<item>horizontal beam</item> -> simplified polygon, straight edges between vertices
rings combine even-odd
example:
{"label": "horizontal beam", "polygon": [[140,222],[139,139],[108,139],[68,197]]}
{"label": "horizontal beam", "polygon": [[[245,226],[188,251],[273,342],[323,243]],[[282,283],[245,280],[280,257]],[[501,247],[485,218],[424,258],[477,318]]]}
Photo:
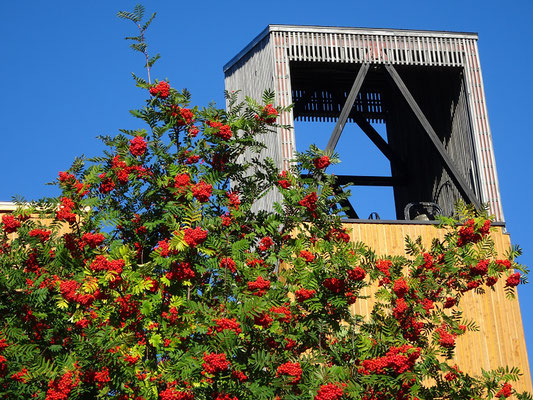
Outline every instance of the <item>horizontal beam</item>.
{"label": "horizontal beam", "polygon": [[351,184],[355,186],[397,186],[403,184],[404,180],[395,177],[381,176],[366,176],[340,175],[336,175],[337,180],[336,182],[340,185],[344,185]]}
{"label": "horizontal beam", "polygon": [[[336,179],[336,185],[342,186],[349,184],[355,186],[397,186],[405,184],[405,179],[400,178],[396,177],[380,176],[372,176],[350,175],[335,175]],[[313,175],[303,174],[300,176],[304,179],[313,177],[311,176]]]}

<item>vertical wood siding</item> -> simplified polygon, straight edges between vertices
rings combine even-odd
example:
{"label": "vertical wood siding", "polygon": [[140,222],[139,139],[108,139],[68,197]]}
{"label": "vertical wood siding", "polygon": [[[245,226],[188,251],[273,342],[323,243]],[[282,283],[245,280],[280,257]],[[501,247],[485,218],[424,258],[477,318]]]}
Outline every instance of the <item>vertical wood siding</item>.
{"label": "vertical wood siding", "polygon": [[[268,89],[275,90],[278,104],[284,104],[279,100],[284,98],[284,94],[291,89],[286,87],[286,83],[282,78],[284,74],[288,76],[288,68],[280,61],[283,57],[282,46],[275,45],[276,41],[268,36],[257,43],[251,51],[233,65],[230,71],[226,72],[225,83],[226,91],[238,91],[238,101],[244,101],[246,96],[250,97],[260,102],[264,91]],[[256,138],[266,146],[260,155],[260,159],[271,158],[278,166],[292,158],[292,152],[283,151],[283,143],[289,141],[294,144],[293,132],[289,133],[281,128]],[[278,192],[273,192],[257,201],[254,205],[254,210],[272,210],[272,203],[280,200]],[[286,114],[281,116],[282,123],[292,123],[291,116]],[[249,159],[256,154],[246,153],[244,157]]]}

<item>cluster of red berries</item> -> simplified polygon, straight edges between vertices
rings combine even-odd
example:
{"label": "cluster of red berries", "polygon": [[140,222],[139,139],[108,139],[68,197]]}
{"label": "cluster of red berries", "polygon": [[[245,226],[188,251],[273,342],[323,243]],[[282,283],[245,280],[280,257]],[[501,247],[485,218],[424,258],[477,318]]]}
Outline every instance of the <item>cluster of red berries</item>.
{"label": "cluster of red berries", "polygon": [[138,315],[139,311],[138,306],[139,308],[138,302],[132,299],[130,294],[129,294],[122,297],[118,297],[115,302],[119,305],[118,313],[120,318],[122,321],[131,320],[135,320],[136,316]]}
{"label": "cluster of red berries", "polygon": [[69,371],[59,378],[55,380],[50,381],[48,385],[48,389],[45,400],[67,400],[69,395],[72,390],[77,384],[77,378],[73,383],[73,373]]}
{"label": "cluster of red berries", "polygon": [[254,316],[254,324],[266,328],[270,326],[273,320],[271,316],[266,313],[263,313],[256,316]]}
{"label": "cluster of red berries", "polygon": [[312,289],[307,289],[301,288],[303,289],[296,290],[295,293],[296,300],[300,303],[304,302],[304,301],[309,299],[315,297],[316,293],[316,291]]}
{"label": "cluster of red berries", "polygon": [[149,91],[152,96],[154,96],[159,95],[159,97],[164,98],[168,97],[168,96],[170,92],[170,86],[167,81],[162,81],[160,82],[154,86],[150,87]]}
{"label": "cluster of red berries", "polygon": [[208,334],[212,334],[214,328],[214,331],[219,332],[219,333],[225,330],[227,330],[235,332],[236,334],[240,334],[242,331],[239,322],[234,318],[229,319],[227,318],[220,318],[215,320],[215,325],[213,328],[209,328]]}
{"label": "cluster of red berries", "polygon": [[506,281],[506,286],[509,287],[515,287],[519,284],[520,284],[521,275],[519,272],[515,272],[508,277]]}
{"label": "cluster of red berries", "polygon": [[288,179],[288,176],[287,171],[282,171],[282,173],[278,175],[278,182],[277,180],[278,185],[285,189],[287,189],[291,187],[291,183]]}
{"label": "cluster of red berries", "polygon": [[256,280],[251,282],[248,282],[247,285],[249,290],[253,291],[252,295],[253,294],[257,296],[263,296],[266,292],[266,291],[270,289],[271,282],[269,280],[265,280],[262,276],[258,276]]}
{"label": "cluster of red berries", "polygon": [[44,242],[48,240],[50,238],[51,232],[52,231],[40,229],[34,229],[28,232],[30,237],[35,237],[39,238],[40,242]]}
{"label": "cluster of red berries", "polygon": [[27,368],[23,368],[22,370],[12,375],[11,374],[11,379],[22,383],[26,383],[26,377],[28,370],[27,372]]}
{"label": "cluster of red berries", "polygon": [[[8,370],[7,360],[4,356],[0,354],[0,378],[2,378],[7,374]],[[1,338],[0,341],[0,351],[2,351],[6,348],[9,347],[5,338]]]}
{"label": "cluster of red berries", "polygon": [[[177,105],[170,105],[166,111],[170,116],[174,117],[179,118],[176,122],[176,126],[183,126],[191,124],[194,120],[194,114],[191,110],[187,108],[183,108]],[[190,130],[189,133],[190,135]]]}
{"label": "cluster of red berries", "polygon": [[209,127],[213,128],[213,135],[220,138],[224,140],[230,140],[233,135],[233,134],[229,125],[226,125],[218,121],[207,121],[206,123]]}
{"label": "cluster of red berries", "polygon": [[141,156],[145,153],[147,148],[147,144],[143,137],[139,136],[137,136],[131,140],[129,148],[130,152],[133,156]]}
{"label": "cluster of red berries", "polygon": [[274,244],[274,243],[271,237],[267,236],[263,238],[262,238],[259,243],[259,250],[262,251],[266,251],[271,248]]}
{"label": "cluster of red berries", "polygon": [[301,378],[302,373],[302,369],[299,362],[287,362],[280,365],[277,370],[276,377],[278,377],[281,375],[286,375],[292,377],[290,381],[291,384],[295,384],[299,382]]}
{"label": "cluster of red berries", "polygon": [[94,249],[101,245],[104,241],[105,240],[105,236],[103,234],[99,233],[93,233],[87,232],[82,235],[82,238],[80,242],[80,246],[83,248],[86,245]]}
{"label": "cluster of red berries", "polygon": [[74,189],[78,195],[83,197],[88,191],[90,185],[87,184],[85,185],[81,183],[77,180],[73,174],[67,172],[59,171],[59,179],[60,183],[66,186]]}
{"label": "cluster of red berries", "polygon": [[507,398],[511,396],[512,394],[512,388],[511,384],[507,383],[505,383],[500,391],[497,392],[495,396],[497,398]]}
{"label": "cluster of red berries", "polygon": [[366,375],[370,375],[372,373],[381,374],[385,374],[389,371],[395,375],[401,374],[412,369],[420,355],[420,348],[411,346],[406,344],[398,347],[391,346],[384,357],[379,357],[362,361],[359,372]]}
{"label": "cluster of red berries", "polygon": [[255,117],[256,120],[270,124],[273,124],[276,120],[278,115],[278,111],[274,108],[272,104],[266,104],[268,105],[264,106],[262,110],[260,115],[256,114]]}
{"label": "cluster of red berries", "polygon": [[77,293],[77,292],[81,285],[77,282],[73,280],[67,280],[60,283],[60,291],[63,298],[69,301],[81,304],[82,305],[89,306],[95,301],[96,297],[100,295],[99,291],[89,294],[88,293],[82,294]]}
{"label": "cluster of red berries", "polygon": [[214,400],[240,400],[235,396],[232,397],[231,395],[225,393],[217,393],[215,398],[214,396]]}
{"label": "cluster of red berries", "polygon": [[192,228],[186,228],[184,231],[184,239],[188,246],[193,248],[203,243],[207,238],[207,230],[204,230],[199,227],[195,227],[194,229]]}
{"label": "cluster of red berries", "polygon": [[238,210],[241,203],[238,192],[231,191],[226,193],[227,196],[230,204],[230,207],[236,210]]}
{"label": "cluster of red berries", "polygon": [[364,269],[360,267],[356,267],[352,269],[347,271],[348,278],[354,281],[360,281],[364,279],[366,275],[366,273]]}
{"label": "cluster of red berries", "polygon": [[243,372],[238,370],[234,370],[233,372],[232,370],[232,377],[240,381],[240,382],[244,382],[248,380],[248,376],[243,373]]}
{"label": "cluster of red berries", "polygon": [[234,273],[236,272],[236,264],[234,260],[230,257],[225,257],[221,259],[220,264],[219,263],[220,268],[227,269]]}
{"label": "cluster of red berries", "polygon": [[169,242],[169,241],[165,239],[166,240],[158,241],[158,246],[153,250],[159,253],[159,257],[160,256],[164,258],[168,257],[170,253]]}
{"label": "cluster of red berries", "polygon": [[229,367],[229,362],[227,361],[225,353],[204,353],[203,360],[205,361],[202,365],[204,371],[210,374],[215,374],[227,370]]}
{"label": "cluster of red berries", "polygon": [[93,383],[93,382],[97,384],[98,389],[101,389],[106,386],[107,383],[111,382],[111,379],[109,375],[109,371],[107,367],[103,367],[101,371],[96,371],[90,370],[85,373],[82,380],[85,382]]}
{"label": "cluster of red berries", "polygon": [[344,280],[343,280],[333,277],[329,278],[326,278],[323,283],[323,286],[333,293],[339,294],[339,293],[343,292],[345,288],[345,284]]}
{"label": "cluster of red berries", "polygon": [[176,175],[174,179],[174,187],[178,189],[178,193],[184,193],[186,189],[190,186],[190,181],[191,183],[190,176],[186,173],[182,173],[177,175]]}
{"label": "cluster of red berries", "polygon": [[107,177],[106,173],[102,173],[98,175],[100,176],[99,177],[102,181],[99,188],[99,191],[103,194],[109,193],[115,189],[115,184],[111,178]]}
{"label": "cluster of red berries", "polygon": [[318,197],[316,192],[311,192],[310,194],[306,195],[303,199],[299,201],[299,205],[300,205],[304,207],[310,212],[314,214],[316,210]]}
{"label": "cluster of red berries", "polygon": [[195,272],[192,268],[191,264],[187,262],[182,262],[180,263],[173,263],[171,269],[167,272],[165,276],[171,281],[179,281],[177,282],[187,281],[192,279],[196,276]]}
{"label": "cluster of red berries", "polygon": [[75,207],[75,203],[70,199],[66,197],[62,197],[60,200],[59,209],[56,214],[56,218],[60,221],[65,221],[71,224],[76,222],[76,215],[72,211]]}
{"label": "cluster of red berries", "polygon": [[394,282],[393,289],[394,292],[398,298],[402,298],[409,290],[407,283],[403,278],[399,278]]}
{"label": "cluster of red berries", "polygon": [[120,259],[114,260],[108,260],[105,256],[101,255],[97,255],[93,261],[90,265],[90,269],[97,272],[104,271],[113,271],[116,275],[120,275],[123,271],[123,268],[125,264],[124,260]]}
{"label": "cluster of red berries", "polygon": [[115,173],[120,184],[124,184],[128,182],[129,178],[129,174],[133,171],[134,167],[128,167],[125,161],[121,160],[119,155],[116,155],[112,160],[111,168]]}
{"label": "cluster of red berries", "polygon": [[463,227],[460,228],[458,232],[459,237],[457,243],[458,246],[464,246],[465,244],[478,242],[480,240],[490,232],[491,220],[486,220],[483,224],[476,233],[475,223],[474,219],[470,219],[466,221]]}
{"label": "cluster of red berries", "polygon": [[326,235],[326,239],[329,240],[336,240],[341,241],[345,243],[347,243],[350,241],[350,237],[345,228],[332,228],[330,232]]}
{"label": "cluster of red berries", "polygon": [[313,160],[313,165],[314,165],[316,169],[324,169],[330,165],[331,163],[330,159],[328,156],[324,155]]}
{"label": "cluster of red berries", "polygon": [[285,305],[286,306],[272,307],[271,307],[269,311],[281,321],[286,323],[290,323],[292,319],[292,314],[289,308]]}
{"label": "cluster of red berries", "polygon": [[308,263],[314,261],[315,257],[314,254],[309,251],[305,250],[301,250],[299,254],[299,257],[303,259]]}
{"label": "cluster of red berries", "polygon": [[199,202],[204,203],[208,201],[210,196],[211,196],[212,190],[212,185],[208,184],[203,181],[201,181],[196,184],[192,186],[192,191],[193,195]]}
{"label": "cluster of red berries", "polygon": [[439,345],[445,348],[451,349],[451,348],[455,347],[455,340],[457,335],[454,334],[447,331],[445,327],[444,326],[436,329],[436,333],[438,334],[438,339]]}
{"label": "cluster of red berries", "polygon": [[165,390],[159,393],[160,400],[194,400],[194,396],[192,393],[188,392],[180,391],[174,388],[170,387]]}
{"label": "cluster of red berries", "polygon": [[321,386],[318,390],[317,394],[314,398],[314,400],[339,400],[343,395],[343,390],[342,385],[330,383]]}

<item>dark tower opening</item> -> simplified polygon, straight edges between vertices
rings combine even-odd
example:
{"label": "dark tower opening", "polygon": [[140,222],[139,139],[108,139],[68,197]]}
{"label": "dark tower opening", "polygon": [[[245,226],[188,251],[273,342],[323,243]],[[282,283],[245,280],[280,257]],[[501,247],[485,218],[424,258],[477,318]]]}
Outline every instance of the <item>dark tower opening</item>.
{"label": "dark tower opening", "polygon": [[[434,203],[444,215],[451,215],[456,201],[461,198],[468,202],[469,198],[461,193],[460,183],[455,181],[431,139],[402,92],[383,65],[372,65],[368,69],[353,103],[349,108],[343,135],[357,133],[344,131],[353,123],[379,148],[390,164],[390,176],[374,176],[362,175],[356,170],[339,178],[344,183],[352,182],[355,186],[391,186],[394,192],[394,206],[397,219],[411,219],[417,217],[411,213],[421,213],[419,204],[424,204],[422,208],[431,219],[432,210],[426,210],[429,204]],[[396,70],[440,141],[467,188],[479,199],[478,180],[472,130],[470,123],[462,67],[397,66]],[[343,63],[292,61],[290,65],[294,120],[312,123],[337,122],[362,64]],[[350,153],[357,157],[358,149],[343,148],[339,150],[345,156]],[[386,131],[385,136],[375,129],[376,124],[383,124]],[[406,206],[415,207],[406,214]],[[327,138],[323,137],[320,145],[324,146]],[[296,130],[296,141],[302,140]]]}

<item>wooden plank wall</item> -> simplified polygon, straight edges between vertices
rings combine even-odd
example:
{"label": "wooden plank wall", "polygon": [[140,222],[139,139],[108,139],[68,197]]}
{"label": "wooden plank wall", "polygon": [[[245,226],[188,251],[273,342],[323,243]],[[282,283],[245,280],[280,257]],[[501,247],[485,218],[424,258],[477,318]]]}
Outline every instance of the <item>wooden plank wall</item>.
{"label": "wooden plank wall", "polygon": [[[278,60],[281,54],[274,55],[274,48],[270,36],[266,36],[255,44],[254,48],[225,72],[225,89],[230,92],[238,91],[238,101],[244,101],[246,96],[251,97],[261,104],[261,99],[265,90],[275,90],[277,98],[276,105],[289,105],[290,101],[280,102],[278,98],[284,92],[280,86],[282,72]],[[293,158],[293,150],[289,153],[284,150],[284,144],[287,140],[283,139],[289,130],[277,129],[257,137],[266,147],[259,155],[259,159],[271,158],[279,166],[288,160]],[[254,203],[254,210],[272,210],[273,203],[281,200],[280,194],[275,189]],[[288,113],[284,113],[278,122],[292,125],[292,121],[285,121]],[[243,159],[248,160],[258,155],[247,151]]]}
{"label": "wooden plank wall", "polygon": [[[482,295],[467,293],[461,301],[460,307],[464,314],[464,319],[475,320],[480,328],[480,332],[469,332],[457,340],[456,359],[459,368],[463,371],[474,375],[480,373],[481,369],[490,370],[501,366],[518,367],[524,374],[520,382],[513,386],[520,391],[527,390],[532,392],[531,378],[520,310],[518,299],[514,300],[506,300],[503,288],[503,284],[499,281],[494,292],[488,291]],[[362,241],[375,250],[378,255],[404,255],[404,238],[408,235],[414,238],[421,236],[425,246],[429,247],[433,238],[443,238],[445,230],[437,228],[433,225],[392,223],[350,223],[345,225],[351,232],[351,241]],[[510,235],[503,233],[503,226],[498,226],[491,234],[495,241],[495,246],[498,254],[503,255],[510,245]],[[372,307],[372,299],[367,299],[354,304],[354,312],[364,315],[369,315]],[[371,296],[372,289],[368,289],[362,294]]]}

